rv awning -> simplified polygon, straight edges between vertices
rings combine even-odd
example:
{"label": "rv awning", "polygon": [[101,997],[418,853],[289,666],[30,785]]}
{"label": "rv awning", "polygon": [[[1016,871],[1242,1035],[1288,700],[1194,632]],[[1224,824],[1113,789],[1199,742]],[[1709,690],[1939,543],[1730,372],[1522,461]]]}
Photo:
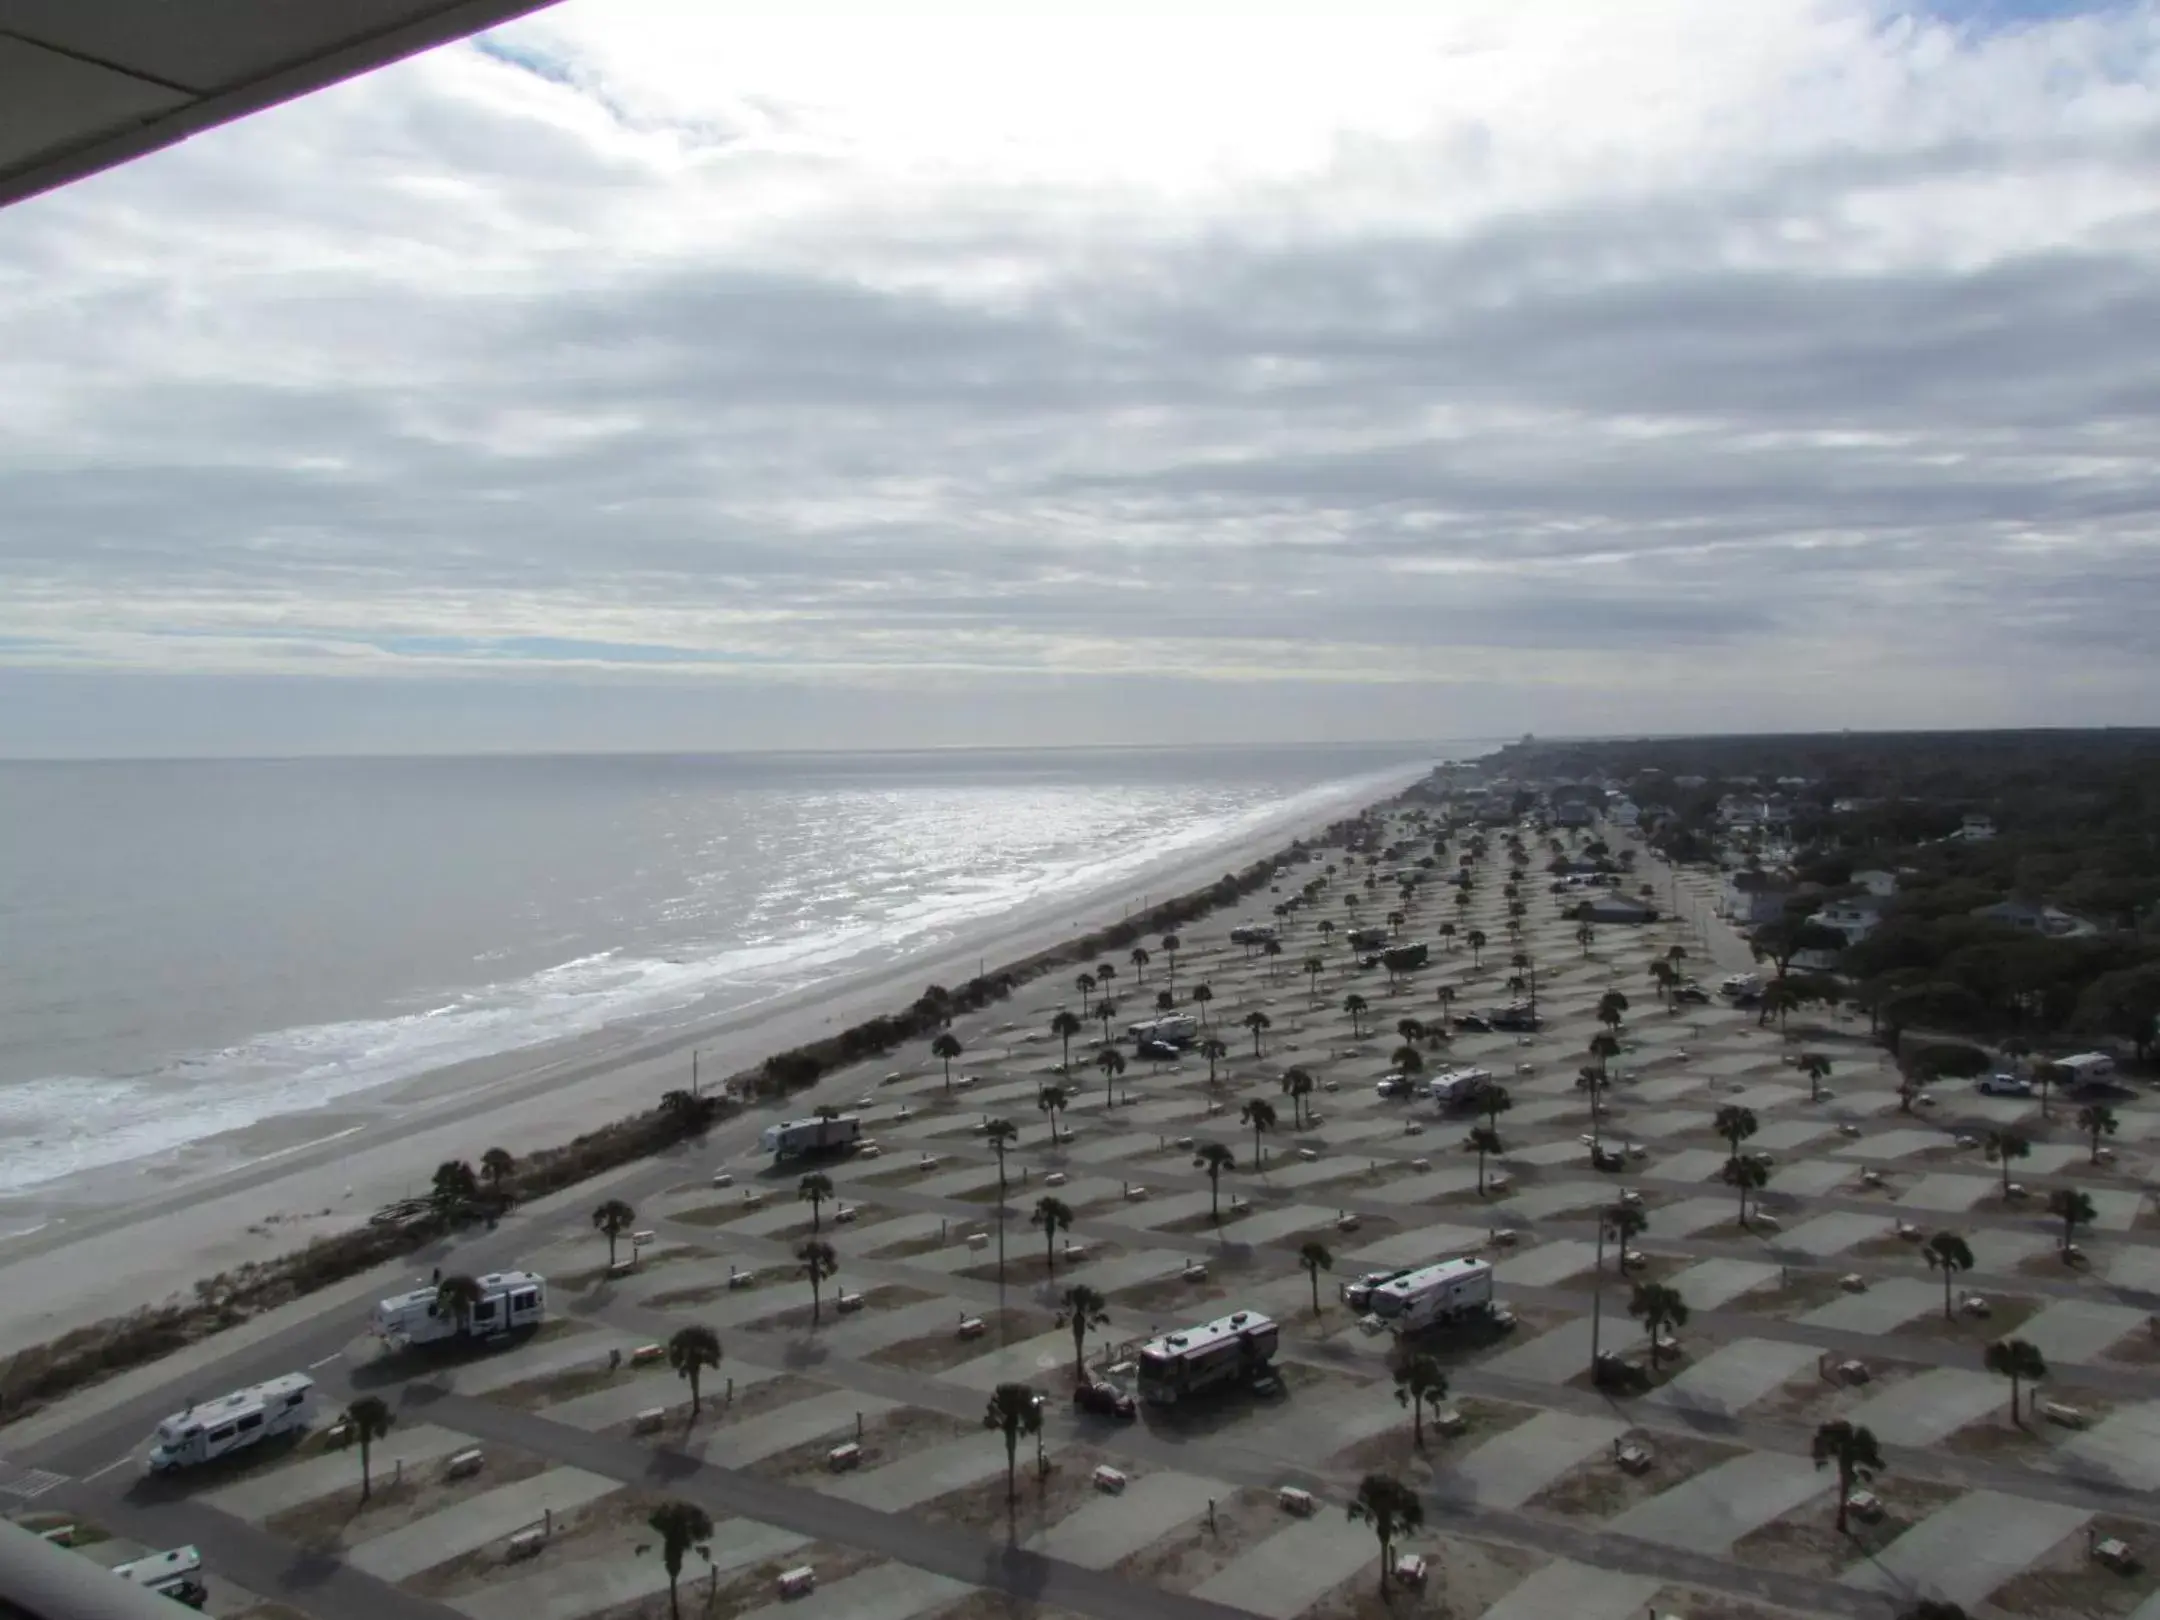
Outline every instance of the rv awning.
{"label": "rv awning", "polygon": [[170,145],[201,131],[539,9],[548,0],[336,0],[336,4],[277,0],[0,0],[0,207]]}

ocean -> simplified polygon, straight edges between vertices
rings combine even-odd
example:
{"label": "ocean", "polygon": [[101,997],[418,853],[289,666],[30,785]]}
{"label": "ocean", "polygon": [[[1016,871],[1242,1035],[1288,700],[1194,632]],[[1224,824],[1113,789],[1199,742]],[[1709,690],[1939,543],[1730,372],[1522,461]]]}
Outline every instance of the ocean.
{"label": "ocean", "polygon": [[952,940],[970,927],[1035,902],[1081,898],[1168,859],[1373,796],[1412,765],[1476,751],[1478,744],[794,755],[603,756],[0,763],[0,1195],[131,1160],[465,1060],[615,1027],[644,1032],[711,1017]]}

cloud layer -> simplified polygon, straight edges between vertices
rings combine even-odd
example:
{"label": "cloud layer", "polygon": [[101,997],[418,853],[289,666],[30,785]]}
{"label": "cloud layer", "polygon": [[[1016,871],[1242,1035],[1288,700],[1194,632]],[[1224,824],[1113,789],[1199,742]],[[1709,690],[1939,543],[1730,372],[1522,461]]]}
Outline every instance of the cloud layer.
{"label": "cloud layer", "polygon": [[1439,22],[1380,11],[1329,21],[755,18],[690,7],[570,4],[0,215],[0,695],[0,751],[42,751],[73,726],[130,738],[211,703],[189,747],[280,743],[306,713],[374,716],[325,736],[377,745],[604,744],[636,712],[640,745],[1143,737],[2153,720],[2160,673],[2148,619],[2160,592],[2160,0],[2026,22],[1900,16],[1854,0],[1457,0]]}

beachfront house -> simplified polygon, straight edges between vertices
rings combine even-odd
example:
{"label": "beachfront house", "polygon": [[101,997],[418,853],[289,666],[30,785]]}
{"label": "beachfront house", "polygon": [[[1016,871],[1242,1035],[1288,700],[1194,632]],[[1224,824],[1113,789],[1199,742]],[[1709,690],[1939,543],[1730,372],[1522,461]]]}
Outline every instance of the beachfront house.
{"label": "beachfront house", "polygon": [[1857,944],[1873,932],[1880,922],[1888,904],[1884,898],[1873,894],[1860,894],[1828,902],[1808,919],[1813,923],[1842,934],[1848,947]]}
{"label": "beachfront house", "polygon": [[1958,836],[1963,841],[1976,842],[1991,840],[1997,832],[1990,816],[1978,813],[1968,813],[1963,816]]}
{"label": "beachfront house", "polygon": [[1898,882],[1895,872],[1879,869],[1855,870],[1851,876],[1851,880],[1865,889],[1871,896],[1886,897],[1893,895],[1897,892]]}

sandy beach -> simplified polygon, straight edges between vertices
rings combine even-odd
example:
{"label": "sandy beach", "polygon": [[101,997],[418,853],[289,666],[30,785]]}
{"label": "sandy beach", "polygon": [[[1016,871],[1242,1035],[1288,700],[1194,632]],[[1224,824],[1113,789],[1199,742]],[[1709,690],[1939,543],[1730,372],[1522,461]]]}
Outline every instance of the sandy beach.
{"label": "sandy beach", "polygon": [[[949,945],[773,1000],[705,1025],[641,1039],[612,1031],[447,1068],[324,1108],[276,1117],[204,1142],[160,1164],[122,1166],[45,1189],[10,1218],[30,1234],[0,1243],[0,1282],[11,1303],[0,1333],[0,1356],[189,1290],[197,1279],[298,1248],[310,1238],[354,1226],[389,1201],[425,1192],[435,1164],[502,1146],[517,1155],[556,1144],[652,1105],[662,1091],[689,1085],[693,1050],[706,1083],[910,1001],[929,983],[961,983],[987,962],[994,970],[1244,866],[1395,790],[1368,788],[1330,808],[1263,824],[1234,843],[1179,855],[1092,895],[1022,909]],[[1016,1016],[1030,1016],[1037,1000],[1063,1001],[1071,986],[1044,979],[1015,999]],[[1422,767],[1402,772],[1397,788],[1423,776]]]}

